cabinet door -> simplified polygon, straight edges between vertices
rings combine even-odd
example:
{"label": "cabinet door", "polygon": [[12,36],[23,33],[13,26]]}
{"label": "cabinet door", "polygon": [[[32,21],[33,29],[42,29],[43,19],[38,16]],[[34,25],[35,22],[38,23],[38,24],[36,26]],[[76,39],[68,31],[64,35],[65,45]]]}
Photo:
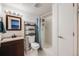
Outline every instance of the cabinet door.
{"label": "cabinet door", "polygon": [[24,40],[15,40],[17,41],[13,41],[4,43],[1,44],[0,53],[1,51],[0,55],[3,56],[23,56],[24,54]]}
{"label": "cabinet door", "polygon": [[65,56],[72,56],[74,52],[73,49],[74,49],[73,45],[74,47],[73,43],[74,45],[73,41],[74,43],[73,35],[74,29],[73,31],[74,27],[73,29],[74,25],[73,24],[74,19],[73,16],[74,18],[73,8],[73,4],[71,3],[65,3],[67,4],[63,3],[65,4],[58,4],[58,34],[59,32],[58,37],[58,55]]}
{"label": "cabinet door", "polygon": [[16,55],[19,56],[24,56],[24,40],[20,40],[16,42]]}

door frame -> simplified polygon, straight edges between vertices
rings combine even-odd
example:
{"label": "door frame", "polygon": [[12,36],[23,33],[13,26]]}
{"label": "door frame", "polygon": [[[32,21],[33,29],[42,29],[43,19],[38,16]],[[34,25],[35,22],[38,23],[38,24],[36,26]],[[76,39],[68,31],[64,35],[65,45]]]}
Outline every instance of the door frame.
{"label": "door frame", "polygon": [[74,3],[74,8],[73,6],[74,10],[74,35],[75,33],[74,38],[74,45],[73,43],[74,51],[74,56],[77,56],[78,54],[78,12],[77,14],[78,9],[77,8],[78,4],[76,3]]}

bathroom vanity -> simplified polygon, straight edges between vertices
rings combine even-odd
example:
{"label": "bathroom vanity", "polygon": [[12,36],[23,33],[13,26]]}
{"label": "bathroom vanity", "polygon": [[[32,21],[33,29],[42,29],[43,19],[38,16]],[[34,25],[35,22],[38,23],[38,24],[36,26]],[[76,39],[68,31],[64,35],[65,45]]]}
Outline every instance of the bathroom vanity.
{"label": "bathroom vanity", "polygon": [[13,38],[9,39],[4,39],[1,43],[0,52],[0,56],[24,56],[24,39],[22,38]]}

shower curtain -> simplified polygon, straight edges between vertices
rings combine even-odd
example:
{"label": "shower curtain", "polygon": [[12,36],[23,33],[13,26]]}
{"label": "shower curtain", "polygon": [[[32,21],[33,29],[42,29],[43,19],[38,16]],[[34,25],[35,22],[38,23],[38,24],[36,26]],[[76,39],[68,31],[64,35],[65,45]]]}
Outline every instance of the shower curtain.
{"label": "shower curtain", "polygon": [[41,19],[38,15],[36,18],[36,22],[35,31],[36,35],[35,36],[35,42],[39,43],[40,47],[41,50]]}

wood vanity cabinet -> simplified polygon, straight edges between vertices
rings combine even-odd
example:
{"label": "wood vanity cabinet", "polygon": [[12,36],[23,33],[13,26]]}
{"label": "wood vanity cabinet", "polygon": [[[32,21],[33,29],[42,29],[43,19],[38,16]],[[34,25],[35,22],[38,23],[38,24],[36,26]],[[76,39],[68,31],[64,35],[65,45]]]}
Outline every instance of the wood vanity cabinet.
{"label": "wood vanity cabinet", "polygon": [[24,56],[24,40],[22,38],[21,40],[17,40],[4,43],[1,44],[0,51],[0,56]]}

